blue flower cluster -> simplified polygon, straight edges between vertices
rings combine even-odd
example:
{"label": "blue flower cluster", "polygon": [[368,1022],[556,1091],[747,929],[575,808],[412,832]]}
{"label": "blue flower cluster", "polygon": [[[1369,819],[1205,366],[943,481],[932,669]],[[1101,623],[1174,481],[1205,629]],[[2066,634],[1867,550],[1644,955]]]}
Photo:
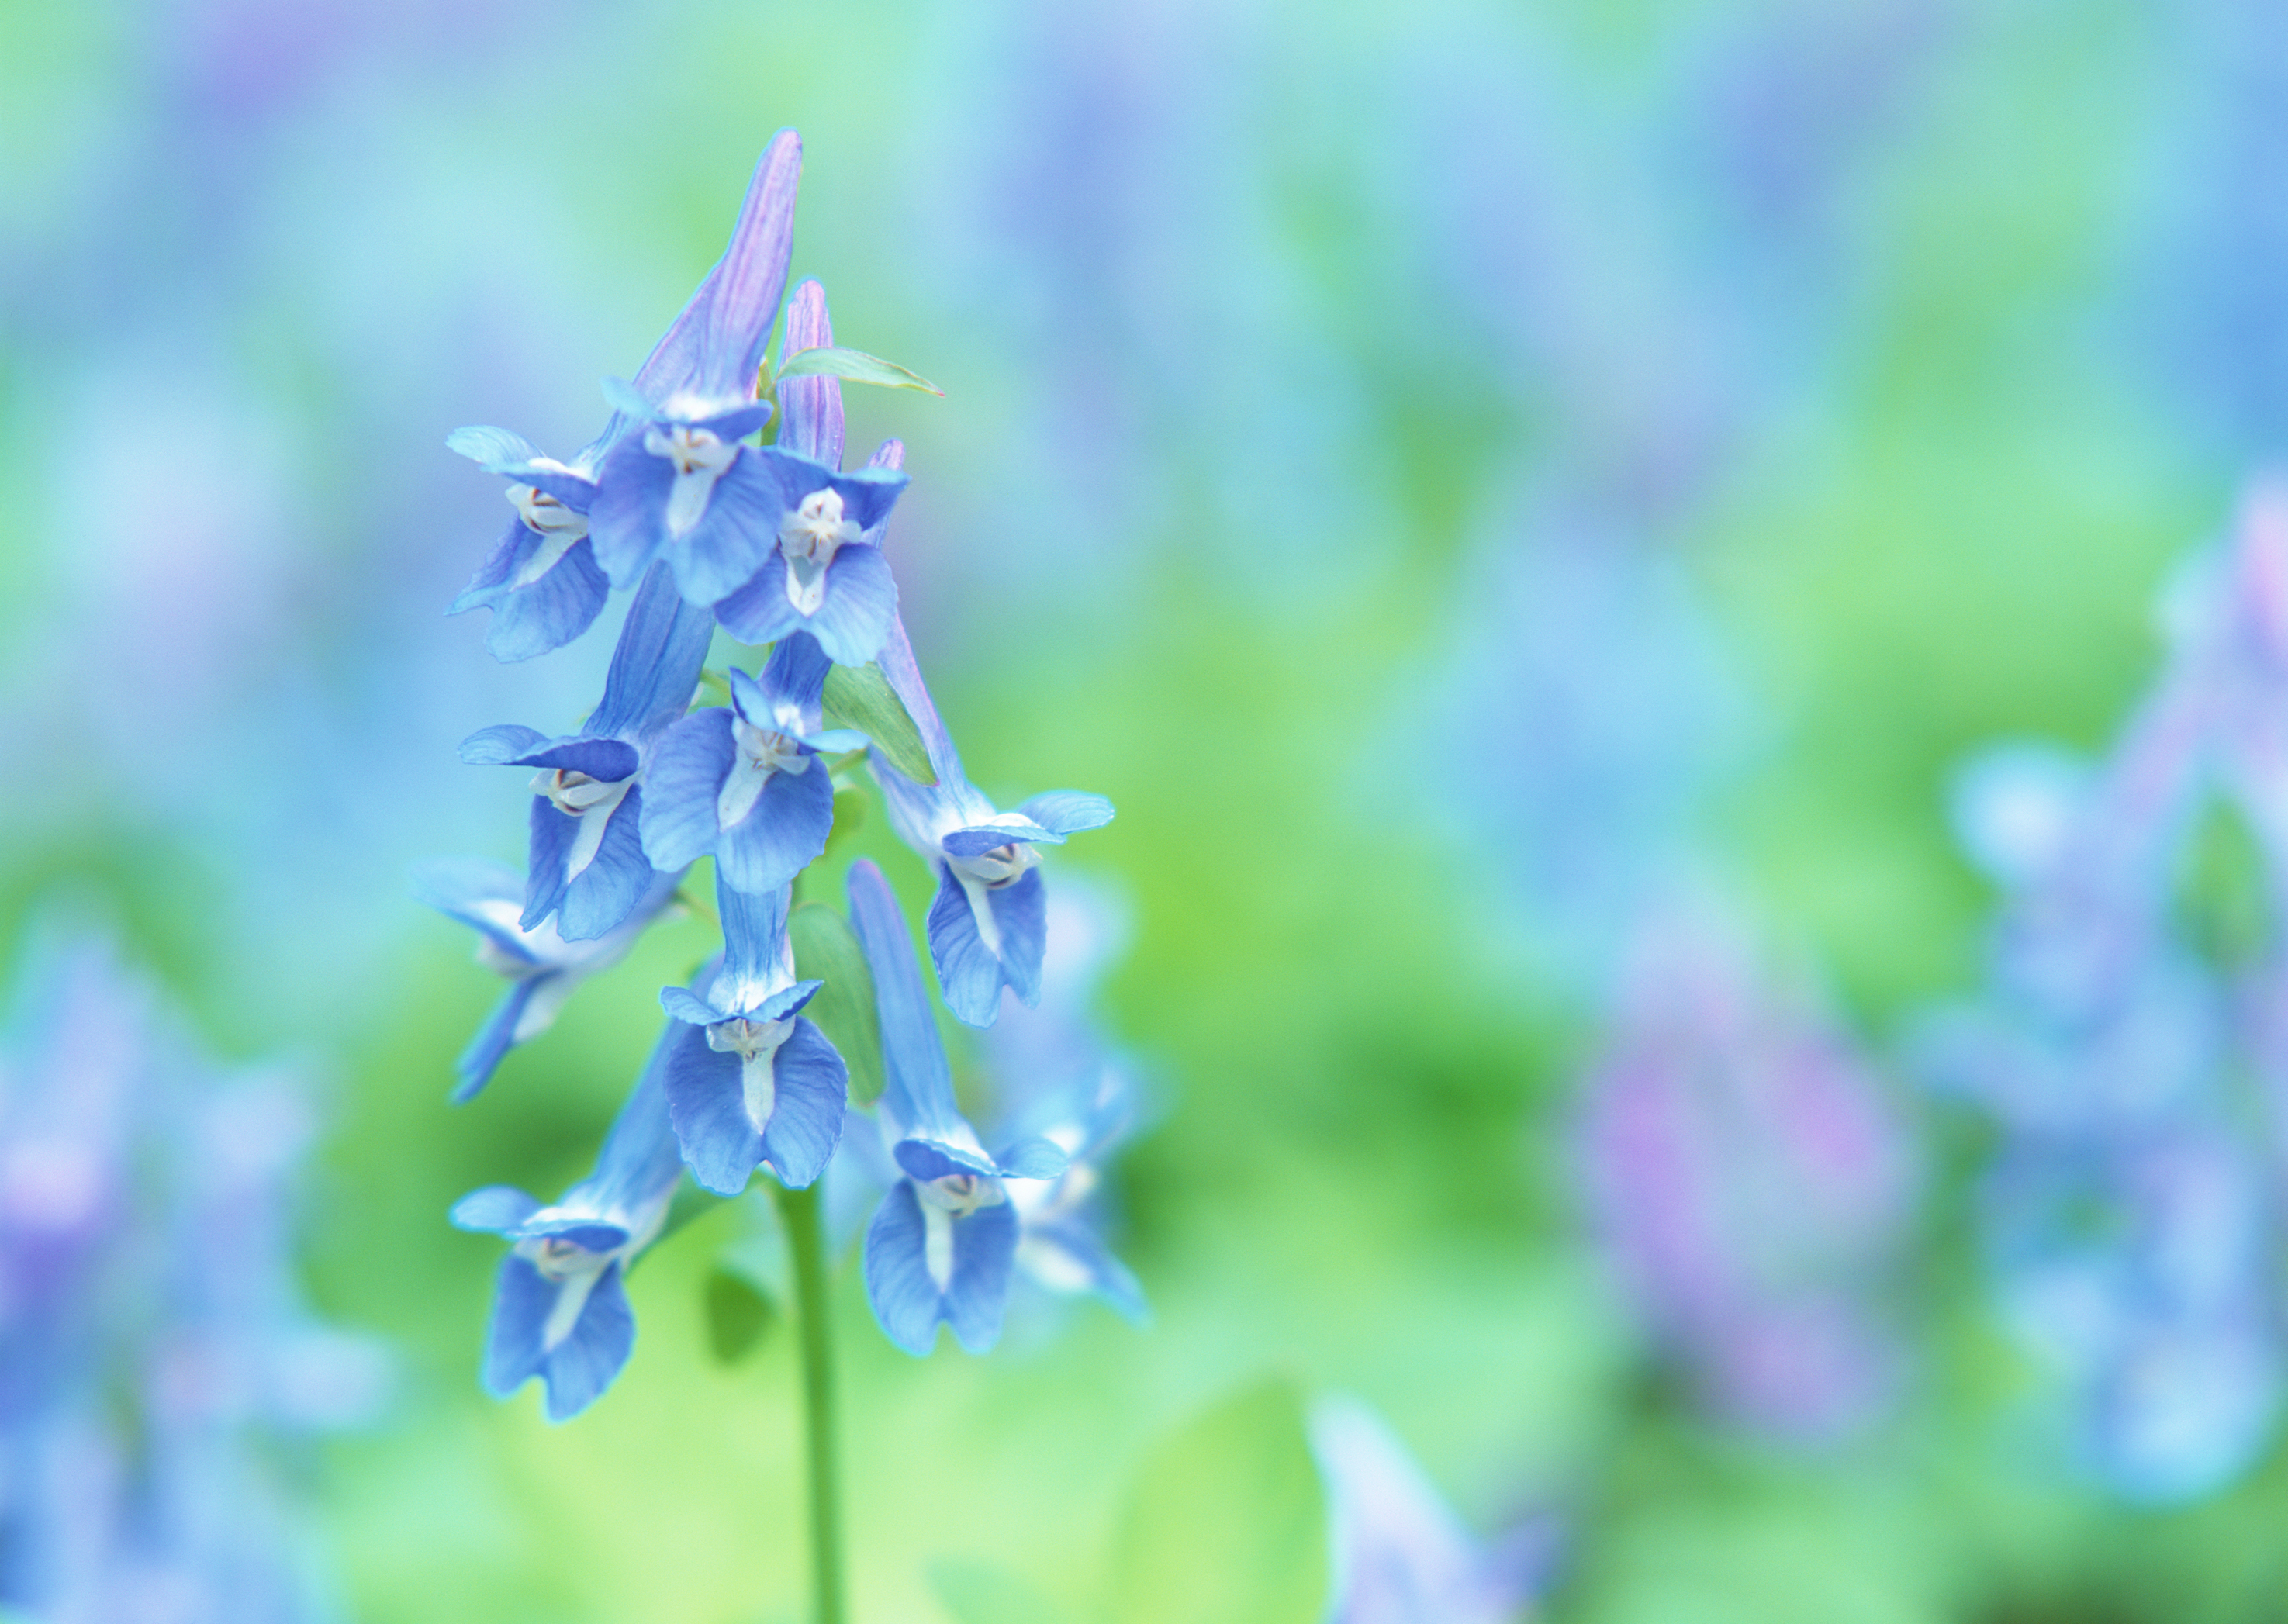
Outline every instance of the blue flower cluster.
{"label": "blue flower cluster", "polygon": [[101,935],[59,930],[33,943],[0,1056],[0,1615],[52,1620],[226,1620],[285,1624],[330,1617],[305,1512],[271,1457],[289,1440],[366,1420],[386,1397],[388,1359],[375,1342],[322,1324],[303,1304],[289,1251],[293,1186],[314,1124],[295,1080],[275,1072],[239,1073],[207,1063],[153,984],[123,964]]}
{"label": "blue flower cluster", "polygon": [[[1106,1099],[1078,1135],[1029,1131],[989,1153],[956,1104],[950,1066],[896,898],[870,862],[848,874],[849,919],[832,923],[852,950],[814,976],[797,964],[793,885],[828,846],[838,796],[862,764],[936,886],[926,939],[946,1007],[971,1027],[994,1025],[1008,987],[1023,1005],[1039,1002],[1049,917],[1038,852],[1114,816],[1102,796],[1054,790],[1004,812],[970,785],[915,662],[884,548],[888,519],[908,480],[896,440],[846,472],[840,378],[919,384],[900,368],[834,345],[823,289],[810,281],[784,300],[800,145],[783,131],[763,154],[727,250],[631,382],[606,384],[613,414],[597,440],[561,463],[500,428],[459,430],[449,446],[507,479],[514,517],[452,610],[489,607],[489,648],[506,661],[554,650],[590,628],[616,588],[632,594],[598,707],[577,733],[495,725],[463,743],[463,760],[533,771],[528,873],[442,865],[423,876],[426,899],[481,933],[480,958],[512,985],[459,1062],[458,1100],[481,1091],[509,1049],[544,1030],[577,982],[616,962],[676,900],[689,866],[711,858],[724,947],[689,985],[662,992],[669,1023],[590,1176],[550,1205],[506,1186],[477,1191],[454,1208],[455,1224],[506,1238],[484,1379],[502,1397],[539,1376],[552,1419],[577,1414],[612,1382],[632,1348],[624,1272],[661,1232],[684,1173],[715,1194],[738,1195],[760,1167],[788,1190],[808,1188],[835,1158],[847,1117],[870,1104],[893,1169],[865,1238],[865,1283],[882,1327],[903,1349],[926,1354],[942,1322],[973,1352],[993,1345],[1020,1250],[1060,1248],[1116,1304],[1140,1303],[1132,1279],[1078,1223],[1072,1176],[1108,1138],[1117,1103]],[[878,1026],[884,1088],[878,1102],[852,1102],[846,1048]],[[834,1034],[806,1012],[834,975],[877,1017]],[[705,669],[718,630],[737,644],[769,646],[758,669]],[[784,301],[783,338],[774,367],[766,355]]]}
{"label": "blue flower cluster", "polygon": [[[1956,818],[1966,847],[2004,893],[1986,990],[1976,1000],[1934,1013],[1919,1036],[1925,1068],[1938,1084],[1975,1105],[2000,1135],[1980,1196],[1981,1230],[2000,1312],[2047,1381],[2054,1414],[2087,1471],[2128,1498],[2157,1502],[2191,1499],[2228,1483],[2260,1458],[2283,1402],[2282,1213],[2262,1125],[2277,1120],[2288,951],[2278,915],[2288,860],[2288,491],[2260,487],[2251,495],[2233,543],[2194,561],[2162,604],[2172,654],[2161,677],[2101,763],[2034,743],[2000,747],[1971,762],[1958,784]],[[2237,828],[2240,871],[2202,875],[2231,857]]]}

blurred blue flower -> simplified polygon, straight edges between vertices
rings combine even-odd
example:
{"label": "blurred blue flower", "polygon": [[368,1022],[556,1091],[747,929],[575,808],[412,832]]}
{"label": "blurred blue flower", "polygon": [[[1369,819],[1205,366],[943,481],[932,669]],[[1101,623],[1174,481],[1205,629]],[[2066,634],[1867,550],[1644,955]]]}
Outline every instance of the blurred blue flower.
{"label": "blurred blue flower", "polygon": [[1045,897],[1035,847],[1111,821],[1115,809],[1103,796],[1068,790],[1045,791],[1011,812],[1000,812],[965,780],[957,753],[927,693],[902,622],[894,623],[881,668],[922,733],[938,783],[926,788],[904,776],[874,750],[868,758],[896,832],[929,866],[940,884],[926,921],[931,954],[948,1009],[972,1026],[990,1026],[998,1013],[1004,985],[1028,1005],[1038,1002],[1046,931]]}
{"label": "blurred blue flower", "polygon": [[898,1175],[873,1216],[864,1242],[864,1275],[877,1320],[894,1343],[918,1357],[932,1351],[939,1323],[949,1325],[963,1348],[975,1354],[989,1351],[999,1336],[1020,1229],[1005,1180],[1054,1178],[1067,1168],[1066,1153],[1045,1138],[1021,1139],[996,1155],[988,1153],[955,1103],[950,1069],[894,895],[875,865],[862,860],[849,872],[850,914],[874,979],[886,1066],[886,1087],[875,1110],[879,1130]]}
{"label": "blurred blue flower", "polygon": [[767,1161],[781,1183],[790,1188],[806,1187],[823,1171],[842,1133],[846,1101],[846,1066],[826,1036],[798,1013],[823,984],[796,978],[787,931],[788,888],[758,895],[741,891],[724,883],[718,887],[725,952],[693,989],[670,987],[660,994],[663,1008],[686,1030],[671,1042],[663,1080],[671,1116],[685,1159],[700,1184],[724,1195],[738,1194],[759,1163]]}
{"label": "blurred blue flower", "polygon": [[385,1398],[390,1362],[373,1341],[325,1326],[308,1312],[293,1274],[290,1193],[314,1125],[298,1083],[282,1073],[233,1073],[211,1066],[147,978],[123,966],[107,939],[82,931],[36,932],[0,1059],[0,1606],[44,1619],[239,1620],[289,1624],[326,1617],[318,1557],[306,1514],[270,1462],[271,1447],[298,1434],[368,1421]]}
{"label": "blurred blue flower", "polygon": [[635,595],[608,673],[603,698],[582,734],[552,739],[528,727],[507,724],[481,730],[463,742],[460,757],[470,764],[536,766],[525,907],[517,923],[531,930],[554,915],[559,933],[568,942],[594,940],[628,920],[652,886],[654,873],[640,840],[641,772],[657,737],[683,713],[695,691],[713,631],[711,617],[682,602],[664,568],[656,566]]}
{"label": "blurred blue flower", "polygon": [[509,988],[455,1063],[459,1081],[450,1098],[463,1104],[484,1089],[508,1050],[546,1032],[577,985],[618,963],[649,926],[675,899],[682,871],[656,873],[633,911],[618,926],[594,939],[568,943],[550,922],[527,931],[518,923],[527,891],[526,881],[501,864],[473,860],[426,863],[416,874],[416,892],[422,901],[478,931],[477,961],[510,982]]}
{"label": "blurred blue flower", "polygon": [[1908,1239],[1917,1179],[1915,1150],[1880,1086],[1842,1034],[1799,998],[1771,986],[1728,929],[1688,915],[1655,920],[1626,978],[1604,1055],[1589,1076],[1579,1145],[1588,1203],[1609,1255],[1654,1331],[1720,1414],[1762,1430],[1808,1439],[1829,1439],[1866,1424],[1896,1395],[1903,1370],[1898,1342],[1879,1307],[1881,1291]]}
{"label": "blurred blue flower", "polygon": [[1312,1406],[1308,1437],[1328,1499],[1332,1576],[1326,1624],[1498,1624],[1520,1616],[1544,1579],[1552,1544],[1546,1529],[1527,1529],[1496,1549],[1482,1547],[1461,1523],[1386,1423],[1361,1400],[1330,1397]]}
{"label": "blurred blue flower", "polygon": [[670,726],[658,741],[646,775],[640,827],[644,851],[657,867],[679,870],[703,855],[714,854],[720,883],[755,896],[783,887],[822,852],[834,820],[831,772],[816,759],[820,752],[863,749],[863,735],[821,726],[821,691],[830,662],[814,638],[798,631],[775,646],[759,681],[734,668],[728,674],[732,705],[701,709]]}
{"label": "blurred blue flower", "polygon": [[461,1229],[500,1234],[515,1244],[501,1264],[482,1374],[486,1390],[505,1399],[536,1375],[545,1383],[545,1414],[555,1422],[580,1414],[610,1385],[632,1353],[636,1330],[623,1284],[626,1268],[659,1233],[684,1168],[663,1089],[664,1073],[688,1028],[671,1021],[608,1133],[594,1172],[549,1206],[512,1186],[490,1186],[473,1192],[454,1206],[450,1221]]}

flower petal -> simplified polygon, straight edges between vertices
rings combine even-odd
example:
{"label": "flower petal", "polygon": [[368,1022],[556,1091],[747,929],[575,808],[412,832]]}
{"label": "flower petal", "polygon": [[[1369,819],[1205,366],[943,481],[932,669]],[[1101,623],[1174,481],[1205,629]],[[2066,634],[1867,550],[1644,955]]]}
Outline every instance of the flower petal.
{"label": "flower petal", "polygon": [[[989,1026],[998,1016],[1000,989],[1006,978],[1001,959],[988,948],[979,932],[970,895],[949,864],[939,864],[941,885],[926,921],[931,952],[946,1006],[957,1018],[973,1027]],[[1037,873],[1029,872],[1021,883],[1037,881]]]}
{"label": "flower petal", "polygon": [[943,1300],[942,1314],[964,1349],[973,1355],[989,1351],[1000,1334],[1019,1234],[1019,1223],[1013,1208],[1005,1202],[980,1208],[953,1220],[954,1271]]}
{"label": "flower petal", "polygon": [[592,1287],[572,1330],[544,1359],[542,1373],[546,1384],[545,1415],[552,1422],[561,1422],[583,1412],[610,1386],[632,1353],[635,1335],[634,1320],[623,1286],[620,1264],[614,1262]]}
{"label": "flower petal", "polygon": [[896,615],[897,592],[892,572],[878,546],[855,542],[839,548],[827,573],[827,588],[822,603],[806,624],[830,660],[841,665],[861,665],[881,654]]}
{"label": "flower petal", "polygon": [[520,1227],[541,1205],[534,1197],[514,1186],[497,1185],[482,1188],[462,1198],[452,1209],[449,1220],[456,1228],[480,1232],[506,1233]]}
{"label": "flower petal", "polygon": [[640,828],[642,789],[632,787],[616,807],[612,808],[596,858],[565,889],[557,923],[558,932],[568,942],[590,940],[605,935],[626,920],[650,888],[655,870],[641,849]]}
{"label": "flower petal", "polygon": [[1034,796],[1017,808],[1019,813],[1034,823],[1061,836],[1104,826],[1113,820],[1115,810],[1110,801],[1100,796],[1069,790],[1051,790]]}
{"label": "flower petal", "polygon": [[608,598],[608,582],[596,561],[592,544],[584,538],[570,548],[556,564],[526,587],[506,590],[491,602],[492,620],[486,635],[486,649],[499,661],[511,664],[549,653],[577,638],[593,624]]}
{"label": "flower petal", "polygon": [[833,793],[830,773],[814,759],[802,773],[773,772],[747,815],[722,834],[716,848],[718,868],[723,883],[735,891],[752,894],[784,886],[823,852],[833,822]]}
{"label": "flower petal", "polygon": [[926,1357],[932,1350],[941,1313],[941,1295],[926,1268],[925,1222],[912,1183],[902,1179],[886,1193],[868,1228],[864,1240],[863,1271],[870,1306],[883,1332],[896,1346],[918,1357]]}
{"label": "flower petal", "polygon": [[701,1026],[686,1026],[671,1043],[663,1080],[671,1121],[686,1162],[696,1181],[707,1189],[729,1197],[742,1192],[763,1153],[763,1140],[747,1117],[743,1099],[742,1062],[737,1055],[711,1049]]}
{"label": "flower petal", "polygon": [[713,849],[718,835],[716,801],[734,757],[732,717],[727,709],[712,707],[688,715],[665,730],[654,747],[644,784],[640,830],[642,847],[655,867],[667,871],[684,867]]}
{"label": "flower petal", "polygon": [[501,1260],[481,1379],[486,1390],[495,1398],[507,1398],[539,1371],[544,1359],[543,1334],[557,1297],[558,1284],[546,1280],[530,1263],[512,1253]]}
{"label": "flower petal", "polygon": [[838,1142],[846,1116],[847,1070],[839,1054],[814,1023],[798,1017],[793,1033],[775,1055],[775,1105],[764,1137],[765,1153],[780,1181],[789,1188],[806,1188],[823,1172]]}
{"label": "flower petal", "polygon": [[928,1004],[907,927],[888,884],[874,864],[864,859],[852,865],[847,882],[852,921],[873,977],[882,1034],[886,1084],[883,1097],[900,1132],[950,1139],[960,1119],[954,1097],[949,1064]]}
{"label": "flower petal", "polygon": [[608,669],[602,701],[587,724],[587,733],[630,738],[647,737],[682,715],[693,698],[714,630],[711,613],[684,603],[669,572],[655,566],[645,577],[634,597]]}
{"label": "flower petal", "polygon": [[452,1104],[464,1104],[481,1091],[509,1050],[514,1046],[516,1030],[541,983],[559,978],[544,974],[520,979],[512,984],[455,1064],[459,1081],[449,1096]]}

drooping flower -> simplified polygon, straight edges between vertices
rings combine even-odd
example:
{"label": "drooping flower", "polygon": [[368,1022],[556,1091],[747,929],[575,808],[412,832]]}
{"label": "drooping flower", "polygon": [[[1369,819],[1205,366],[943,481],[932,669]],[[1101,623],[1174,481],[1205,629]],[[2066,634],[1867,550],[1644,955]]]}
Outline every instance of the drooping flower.
{"label": "drooping flower", "polygon": [[[889,441],[858,471],[842,473],[843,419],[838,379],[822,376],[783,379],[778,389],[786,416],[777,444],[757,454],[754,465],[776,483],[777,506],[763,544],[770,551],[760,567],[715,606],[723,625],[743,641],[758,645],[806,630],[837,664],[862,664],[879,654],[896,612],[896,589],[880,546],[892,509],[909,479],[899,466],[902,448]],[[789,306],[785,354],[832,344],[823,290],[815,281],[804,282]]]}
{"label": "drooping flower", "polygon": [[920,730],[939,783],[930,788],[917,784],[872,749],[869,762],[900,837],[928,863],[940,885],[926,921],[931,953],[947,1006],[965,1025],[989,1026],[999,1013],[1001,987],[1007,986],[1028,1005],[1039,1002],[1046,926],[1045,899],[1036,847],[1111,821],[1115,809],[1103,796],[1070,790],[1047,791],[1023,803],[1015,812],[1001,812],[965,779],[958,755],[927,693],[902,623],[894,622],[880,662],[885,675]]}
{"label": "drooping flower", "polygon": [[[760,157],[729,247],[628,385],[615,389],[615,412],[602,434],[568,463],[544,456],[521,437],[497,427],[464,428],[448,439],[450,448],[512,480],[507,495],[518,515],[448,613],[490,606],[488,647],[503,661],[524,660],[552,650],[588,630],[611,587],[633,585],[663,549],[679,575],[728,573],[717,598],[752,573],[736,563],[754,545],[738,521],[704,526],[712,479],[738,457],[737,439],[768,419],[769,408],[754,402],[757,370],[783,289],[801,152],[795,132],[782,130]],[[664,475],[666,496],[650,502]],[[608,495],[601,483],[617,469]]]}
{"label": "drooping flower", "polygon": [[814,1182],[831,1158],[844,1125],[847,1073],[842,1058],[815,1026],[798,1013],[823,984],[796,979],[787,931],[788,888],[758,895],[735,890],[727,882],[718,887],[726,950],[693,988],[663,989],[661,1002],[679,1026],[671,1035],[663,1080],[671,1116],[685,1159],[700,1184],[727,1196],[741,1192],[757,1165],[767,1161],[781,1183],[792,1189]]}
{"label": "drooping flower", "polygon": [[702,709],[670,726],[657,742],[646,779],[640,820],[643,849],[658,868],[679,869],[711,852],[721,883],[753,896],[783,888],[822,852],[834,820],[832,777],[818,755],[864,748],[864,735],[822,727],[820,695],[830,663],[811,636],[796,632],[775,646],[759,681],[735,669],[730,670],[731,705]]}
{"label": "drooping flower", "polygon": [[1550,1530],[1526,1528],[1523,1538],[1490,1550],[1472,1536],[1384,1420],[1360,1400],[1335,1396],[1312,1405],[1308,1437],[1328,1499],[1332,1576],[1327,1624],[1501,1624],[1518,1616],[1545,1575]]}
{"label": "drooping flower", "polygon": [[1764,1430],[1815,1439],[1836,1437],[1869,1422],[1898,1390],[1898,1344],[1880,1313],[1879,1294],[1905,1240],[1916,1176],[1911,1142],[1867,1066],[1839,1030],[1797,998],[1769,987],[1743,948],[1722,926],[1672,918],[1655,922],[1625,987],[1607,1051],[1589,1076],[1579,1149],[1588,1201],[1606,1250],[1650,1328],[1720,1414]]}
{"label": "drooping flower", "polygon": [[601,459],[591,520],[597,560],[615,586],[633,583],[657,560],[668,564],[687,602],[710,606],[752,578],[770,550],[779,522],[779,484],[742,440],[768,421],[773,407],[757,397],[758,371],[783,297],[800,161],[799,139],[787,130],[776,137],[759,162],[726,255],[701,286],[633,385],[608,384],[618,431]]}
{"label": "drooping flower", "polygon": [[709,615],[683,603],[664,567],[655,568],[635,595],[607,676],[604,698],[581,734],[552,739],[531,728],[507,724],[482,730],[462,743],[463,761],[536,767],[525,905],[517,923],[529,931],[554,915],[557,931],[568,942],[592,941],[624,923],[652,887],[654,870],[640,841],[641,774],[653,742],[683,712],[695,688],[713,630]]}
{"label": "drooping flower", "polygon": [[995,1154],[988,1153],[955,1102],[950,1068],[895,899],[878,867],[862,860],[848,875],[852,919],[875,982],[886,1081],[876,1110],[878,1124],[899,1176],[878,1208],[864,1239],[864,1271],[870,1304],[885,1333],[900,1347],[920,1357],[931,1351],[940,1323],[950,1326],[958,1343],[973,1354],[988,1351],[999,1337],[1020,1228],[1005,1181],[1054,1179],[1068,1164],[1064,1153],[1045,1138],[1022,1139]]}
{"label": "drooping flower", "polygon": [[551,1422],[566,1421],[586,1408],[610,1385],[632,1353],[636,1329],[623,1285],[626,1268],[659,1234],[684,1168],[663,1086],[669,1058],[686,1027],[671,1021],[610,1130],[593,1173],[549,1206],[512,1186],[491,1186],[472,1192],[453,1208],[450,1221],[461,1229],[500,1234],[514,1244],[500,1267],[482,1375],[487,1391],[505,1399],[536,1376],[546,1385],[545,1413]]}
{"label": "drooping flower", "polygon": [[1138,1087],[1133,1062],[1112,1050],[1092,1009],[1097,981],[1117,948],[1119,931],[1115,908],[1099,891],[1077,883],[1061,886],[1049,905],[1050,928],[1040,1004],[1004,1009],[986,1043],[1001,1137],[1045,1137],[1068,1153],[1068,1168],[1053,1180],[1015,1182],[1008,1190],[1021,1225],[1015,1264],[1021,1271],[1053,1295],[1093,1295],[1125,1317],[1140,1322],[1148,1317],[1141,1286],[1104,1240],[1104,1168],[1136,1122]]}
{"label": "drooping flower", "polygon": [[420,900],[478,931],[477,960],[511,985],[455,1063],[459,1081],[450,1098],[463,1104],[484,1089],[508,1050],[546,1032],[577,985],[618,963],[649,926],[672,903],[681,880],[681,870],[655,873],[648,889],[624,921],[598,938],[568,943],[549,922],[527,931],[518,923],[527,893],[526,881],[501,864],[471,861],[429,863],[416,876]]}

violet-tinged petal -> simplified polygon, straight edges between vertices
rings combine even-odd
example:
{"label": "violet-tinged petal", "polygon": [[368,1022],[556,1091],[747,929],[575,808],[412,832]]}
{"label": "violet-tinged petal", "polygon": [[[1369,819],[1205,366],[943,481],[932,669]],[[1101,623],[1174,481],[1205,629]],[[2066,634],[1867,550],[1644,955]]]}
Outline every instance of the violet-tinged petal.
{"label": "violet-tinged petal", "polygon": [[1116,812],[1111,803],[1101,796],[1070,790],[1052,790],[1035,796],[1017,808],[1017,813],[1060,836],[1102,827],[1113,820]]}
{"label": "violet-tinged petal", "polygon": [[751,397],[759,364],[783,299],[801,156],[800,139],[790,129],[775,134],[759,161],[725,253],[638,372],[636,384],[654,400],[687,393],[706,399]]}
{"label": "violet-tinged petal", "polygon": [[[754,690],[766,703],[771,715],[783,720],[790,711],[800,732],[816,732],[822,722],[822,685],[834,663],[813,636],[798,632],[777,642]],[[758,725],[767,725],[760,717],[750,717]],[[734,691],[738,693],[738,674],[735,674]]]}
{"label": "violet-tinged petal", "polygon": [[818,1178],[831,1159],[846,1119],[847,1070],[843,1059],[822,1032],[806,1018],[797,1018],[792,1034],[774,1057],[775,1105],[764,1137],[766,1155],[780,1181],[790,1188],[805,1188]]}
{"label": "violet-tinged petal", "polygon": [[732,715],[721,707],[711,707],[686,717],[665,730],[655,744],[646,776],[640,830],[642,846],[653,864],[663,870],[684,867],[713,849],[718,835],[717,799],[734,760]]}
{"label": "violet-tinged petal", "polygon": [[[839,469],[844,451],[844,412],[838,379],[830,375],[783,379],[776,388],[783,416],[778,443],[827,467]],[[821,283],[812,279],[798,285],[788,305],[781,363],[807,350],[830,346],[833,341],[826,298]]]}
{"label": "violet-tinged petal", "polygon": [[562,1422],[580,1414],[608,1389],[631,1356],[635,1336],[634,1319],[625,1296],[619,1262],[609,1264],[590,1290],[571,1333],[544,1357],[543,1373],[546,1390],[544,1414],[551,1422]]}
{"label": "violet-tinged petal", "polygon": [[900,469],[871,466],[841,473],[819,460],[783,446],[763,447],[756,455],[779,487],[783,511],[792,514],[808,496],[830,489],[841,498],[843,517],[863,532],[870,532],[886,522],[910,478]]}
{"label": "violet-tinged petal", "polygon": [[616,782],[632,776],[641,764],[640,753],[632,745],[618,738],[576,738],[550,742],[503,764],[580,773],[601,782]]}

